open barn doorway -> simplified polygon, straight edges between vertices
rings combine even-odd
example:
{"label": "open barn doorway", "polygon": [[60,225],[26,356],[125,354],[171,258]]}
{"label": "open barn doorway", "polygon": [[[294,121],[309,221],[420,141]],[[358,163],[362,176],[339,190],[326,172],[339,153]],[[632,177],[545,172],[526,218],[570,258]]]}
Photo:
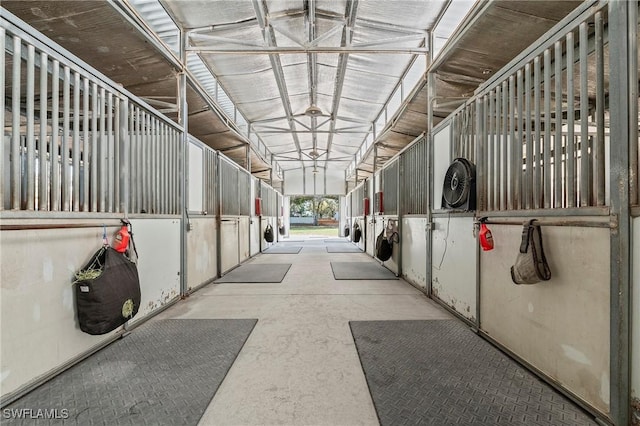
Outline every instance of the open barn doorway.
{"label": "open barn doorway", "polygon": [[337,237],[339,234],[339,196],[292,196],[290,199],[290,236],[319,237]]}

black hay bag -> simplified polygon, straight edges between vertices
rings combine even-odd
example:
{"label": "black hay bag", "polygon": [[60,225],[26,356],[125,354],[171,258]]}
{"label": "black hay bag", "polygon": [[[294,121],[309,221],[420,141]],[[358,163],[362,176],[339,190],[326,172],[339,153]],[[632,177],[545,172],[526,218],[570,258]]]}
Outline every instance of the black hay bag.
{"label": "black hay bag", "polygon": [[268,224],[265,229],[264,232],[264,238],[267,242],[272,243],[274,240],[274,234],[272,226],[269,224]]}
{"label": "black hay bag", "polygon": [[77,312],[80,329],[88,334],[99,335],[107,333],[117,328],[136,315],[140,306],[141,294],[138,274],[136,265],[123,254],[116,251],[110,247],[103,247],[96,252],[84,268],[76,275],[77,279],[75,283]]}
{"label": "black hay bag", "polygon": [[349,237],[350,233],[350,230],[348,225],[346,225],[344,229],[344,235],[345,237]]}
{"label": "black hay bag", "polygon": [[354,225],[353,238],[353,242],[359,243],[358,242],[360,241],[362,233],[360,228],[358,224],[356,222]]}
{"label": "black hay bag", "polygon": [[376,257],[383,262],[391,258],[392,254],[392,244],[385,236],[385,231],[383,230],[378,236],[376,242]]}
{"label": "black hay bag", "polygon": [[548,281],[551,277],[551,273],[543,250],[541,230],[539,225],[534,224],[535,220],[530,220],[524,224],[522,235],[522,239],[518,255],[514,264],[511,268],[511,273],[512,281],[516,284],[534,284],[543,281]]}

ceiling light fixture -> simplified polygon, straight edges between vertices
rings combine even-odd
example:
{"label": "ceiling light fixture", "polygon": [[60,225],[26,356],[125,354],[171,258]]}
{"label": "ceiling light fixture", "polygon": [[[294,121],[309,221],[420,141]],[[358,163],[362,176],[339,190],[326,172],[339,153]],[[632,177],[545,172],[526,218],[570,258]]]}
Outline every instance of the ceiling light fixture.
{"label": "ceiling light fixture", "polygon": [[304,114],[307,116],[312,117],[317,117],[322,115],[322,110],[318,107],[315,105],[311,105],[305,110]]}

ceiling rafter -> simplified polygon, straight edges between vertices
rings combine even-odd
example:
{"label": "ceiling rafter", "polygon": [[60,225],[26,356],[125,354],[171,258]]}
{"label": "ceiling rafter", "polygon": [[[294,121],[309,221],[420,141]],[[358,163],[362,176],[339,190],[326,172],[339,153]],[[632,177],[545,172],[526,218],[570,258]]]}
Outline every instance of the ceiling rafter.
{"label": "ceiling rafter", "polygon": [[[269,56],[275,78],[292,134],[292,138],[301,158],[301,152],[300,143],[296,133],[296,126],[293,120],[293,114],[287,89],[281,62],[278,55],[270,54]],[[268,10],[264,0],[252,0],[253,7],[264,38],[267,44],[271,47],[276,47],[276,41],[274,31],[268,21]]]}
{"label": "ceiling rafter", "polygon": [[[338,60],[338,64],[334,86],[334,91],[331,110],[331,115],[337,118],[338,110],[343,90],[349,54],[341,54]],[[348,0],[345,11],[345,23],[343,30],[341,41],[341,46],[345,47],[350,46],[353,38],[353,31],[355,24],[358,4],[358,0]],[[327,157],[325,160],[325,168],[330,158],[330,153],[333,142],[333,134],[336,128],[336,121],[334,117],[330,124],[330,132],[327,143]]]}

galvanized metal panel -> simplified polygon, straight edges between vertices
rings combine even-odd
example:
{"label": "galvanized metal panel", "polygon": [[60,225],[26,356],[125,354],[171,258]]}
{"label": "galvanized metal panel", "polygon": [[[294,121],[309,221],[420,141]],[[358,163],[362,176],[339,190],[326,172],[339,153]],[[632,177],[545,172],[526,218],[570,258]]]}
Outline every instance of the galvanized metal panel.
{"label": "galvanized metal panel", "polygon": [[481,328],[498,342],[605,414],[609,411],[609,311],[609,273],[610,269],[609,248],[609,230],[600,228],[558,227],[547,226],[542,228],[544,247],[552,276],[551,280],[533,285],[516,285],[512,283],[509,270],[515,259],[519,249],[522,227],[510,225],[490,225],[495,244],[493,251],[481,252],[480,285]]}
{"label": "galvanized metal panel", "polygon": [[242,262],[246,260],[250,257],[250,246],[249,235],[250,219],[247,215],[247,217],[240,217],[238,224],[238,241],[239,261]]}
{"label": "galvanized metal panel", "polygon": [[432,289],[433,297],[437,298],[463,316],[472,321],[476,320],[476,257],[477,243],[474,233],[474,217],[442,217],[432,219],[435,225],[432,233],[432,257],[431,261]]}
{"label": "galvanized metal panel", "polygon": [[411,283],[421,288],[426,290],[427,284],[426,272],[427,264],[426,254],[427,252],[427,218],[422,218],[404,217],[402,220],[402,232],[400,237],[402,254],[402,274],[405,279]]}

